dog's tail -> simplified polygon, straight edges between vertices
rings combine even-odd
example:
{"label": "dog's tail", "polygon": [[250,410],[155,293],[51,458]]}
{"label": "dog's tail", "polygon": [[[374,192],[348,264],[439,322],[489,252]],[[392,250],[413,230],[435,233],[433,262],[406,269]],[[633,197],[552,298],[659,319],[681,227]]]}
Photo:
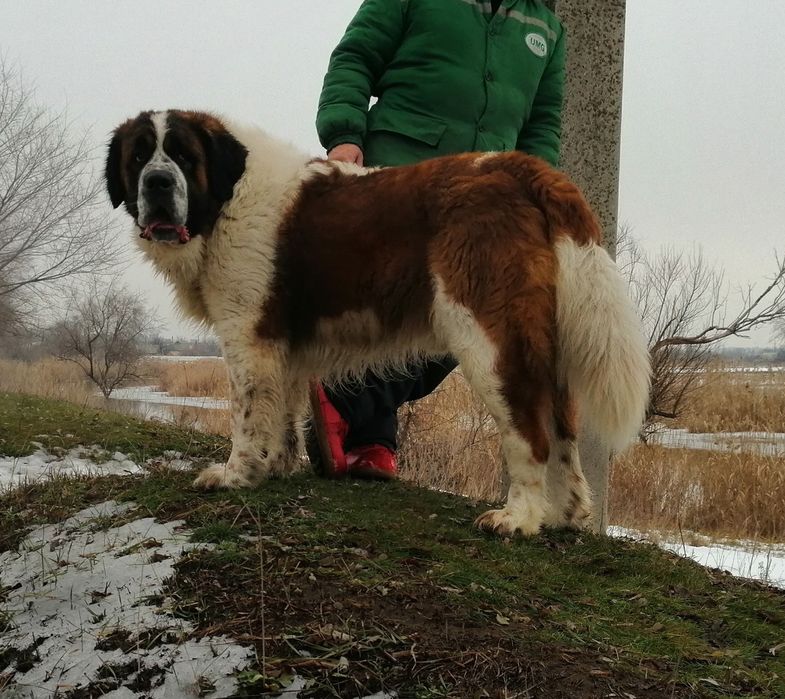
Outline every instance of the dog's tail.
{"label": "dog's tail", "polygon": [[628,295],[625,283],[615,264],[606,251],[596,243],[579,245],[569,237],[563,237],[555,244],[559,269],[557,285],[557,329],[559,341],[559,358],[558,375],[560,383],[567,386],[578,402],[583,421],[614,450],[621,450],[636,437],[647,408],[650,384],[650,358],[637,312]]}
{"label": "dog's tail", "polygon": [[564,173],[549,167],[538,158],[517,156],[518,177],[530,197],[543,212],[555,247],[558,265],[557,287],[558,381],[577,399],[583,421],[612,449],[620,450],[635,438],[645,415],[649,397],[650,379],[650,358],[638,314],[628,295],[625,283],[615,263],[601,245],[602,235],[600,225],[579,189]]}

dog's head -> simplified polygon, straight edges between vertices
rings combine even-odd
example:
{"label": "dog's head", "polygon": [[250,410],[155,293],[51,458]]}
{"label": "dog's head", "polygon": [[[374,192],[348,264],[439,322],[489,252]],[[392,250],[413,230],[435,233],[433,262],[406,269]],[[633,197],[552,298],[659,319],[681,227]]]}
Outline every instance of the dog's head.
{"label": "dog's head", "polygon": [[232,197],[234,186],[245,171],[247,150],[227,129],[219,119],[206,113],[171,110],[158,112],[146,111],[127,121],[115,130],[109,146],[105,171],[106,183],[112,204],[115,208],[123,204],[138,226],[141,237],[153,243],[185,244],[194,236],[206,236],[210,234],[224,203]]}

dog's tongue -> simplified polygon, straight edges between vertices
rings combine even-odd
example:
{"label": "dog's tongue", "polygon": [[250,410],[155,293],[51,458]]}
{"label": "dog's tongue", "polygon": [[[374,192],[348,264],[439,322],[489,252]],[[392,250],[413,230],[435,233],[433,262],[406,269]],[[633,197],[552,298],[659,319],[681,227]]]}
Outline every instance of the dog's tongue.
{"label": "dog's tongue", "polygon": [[176,225],[157,222],[153,222],[146,226],[140,235],[143,239],[152,240],[153,238],[153,234],[155,230],[170,230],[176,233],[180,244],[184,244],[190,241],[190,234],[188,228],[182,225]]}

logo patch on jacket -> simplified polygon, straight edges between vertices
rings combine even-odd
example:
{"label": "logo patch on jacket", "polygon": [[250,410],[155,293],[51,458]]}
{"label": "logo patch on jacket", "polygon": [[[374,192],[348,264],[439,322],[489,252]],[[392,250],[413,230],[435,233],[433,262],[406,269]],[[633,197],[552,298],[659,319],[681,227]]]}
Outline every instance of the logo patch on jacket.
{"label": "logo patch on jacket", "polygon": [[546,41],[544,37],[537,33],[530,33],[525,36],[525,41],[529,49],[536,55],[540,57],[545,57],[548,50]]}

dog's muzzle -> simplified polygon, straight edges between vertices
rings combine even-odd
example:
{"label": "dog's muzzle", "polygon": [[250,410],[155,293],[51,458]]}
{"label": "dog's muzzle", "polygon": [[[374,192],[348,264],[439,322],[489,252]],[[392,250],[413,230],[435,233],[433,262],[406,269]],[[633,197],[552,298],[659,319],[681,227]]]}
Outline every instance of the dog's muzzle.
{"label": "dog's muzzle", "polygon": [[139,237],[153,241],[184,244],[190,240],[190,232],[183,222],[177,220],[175,197],[177,186],[176,179],[172,172],[162,169],[154,169],[145,174],[142,183],[142,196],[145,202],[145,220],[139,222],[143,230]]}

